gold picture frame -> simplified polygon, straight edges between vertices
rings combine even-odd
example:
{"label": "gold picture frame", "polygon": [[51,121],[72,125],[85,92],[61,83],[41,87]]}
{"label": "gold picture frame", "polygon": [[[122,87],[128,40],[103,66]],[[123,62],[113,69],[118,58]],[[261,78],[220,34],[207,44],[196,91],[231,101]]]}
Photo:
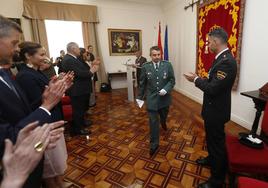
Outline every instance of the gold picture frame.
{"label": "gold picture frame", "polygon": [[112,28],[108,29],[109,47],[110,56],[122,56],[135,55],[135,52],[138,51],[142,50],[142,32],[141,30],[127,29],[110,29]]}

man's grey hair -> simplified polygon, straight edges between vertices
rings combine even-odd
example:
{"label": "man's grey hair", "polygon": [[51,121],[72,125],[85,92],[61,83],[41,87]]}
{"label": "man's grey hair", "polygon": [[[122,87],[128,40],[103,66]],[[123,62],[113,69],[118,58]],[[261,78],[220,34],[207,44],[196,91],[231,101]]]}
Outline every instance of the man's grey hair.
{"label": "man's grey hair", "polygon": [[223,44],[227,44],[228,40],[228,35],[226,31],[222,28],[220,27],[221,28],[217,28],[211,31],[208,35],[212,37],[214,37],[220,39]]}
{"label": "man's grey hair", "polygon": [[157,46],[152,46],[150,49],[150,57],[152,53],[152,51],[157,50],[155,51],[160,51],[160,48]]}
{"label": "man's grey hair", "polygon": [[2,38],[8,36],[9,36],[10,32],[10,30],[14,29],[15,30],[21,33],[22,33],[22,30],[20,26],[15,22],[1,15],[0,16],[0,38]]}
{"label": "man's grey hair", "polygon": [[67,44],[67,52],[72,52],[74,47],[78,47],[78,44],[74,42],[71,42]]}

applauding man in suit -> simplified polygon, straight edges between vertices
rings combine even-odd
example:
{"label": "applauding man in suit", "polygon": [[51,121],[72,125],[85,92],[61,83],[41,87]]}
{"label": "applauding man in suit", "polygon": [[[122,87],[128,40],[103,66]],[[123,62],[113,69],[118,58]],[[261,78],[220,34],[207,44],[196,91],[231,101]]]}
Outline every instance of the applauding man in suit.
{"label": "applauding man in suit", "polygon": [[169,111],[169,106],[171,103],[171,92],[175,84],[175,79],[173,69],[171,63],[166,61],[161,61],[160,50],[157,46],[150,47],[150,54],[152,61],[147,63],[143,64],[141,71],[140,80],[139,94],[137,98],[142,101],[146,93],[147,106],[147,110],[149,115],[150,133],[150,155],[154,154],[159,146],[159,120],[158,113],[160,116],[160,122],[164,130],[167,130],[166,123],[167,116]]}
{"label": "applauding man in suit", "polygon": [[90,79],[91,79],[95,72],[97,72],[98,68],[97,66],[92,66],[89,71],[89,69],[85,69],[84,63],[79,60],[78,58],[80,55],[80,51],[79,47],[76,43],[72,42],[71,42],[67,44],[67,53],[64,57],[62,63],[62,67],[64,72],[74,71],[74,79],[72,87],[68,90],[68,95],[69,95],[71,99],[71,103],[73,111],[73,125],[72,129],[74,134],[83,135],[87,135],[91,133],[83,128],[83,126],[86,123],[84,117],[86,112],[88,108],[88,105],[89,95],[91,91]]}

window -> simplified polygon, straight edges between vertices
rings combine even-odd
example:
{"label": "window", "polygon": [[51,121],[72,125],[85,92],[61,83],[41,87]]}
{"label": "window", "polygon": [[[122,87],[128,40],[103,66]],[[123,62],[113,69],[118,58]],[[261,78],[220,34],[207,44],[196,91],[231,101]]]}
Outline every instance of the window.
{"label": "window", "polygon": [[83,37],[82,32],[82,22],[76,21],[69,21],[49,20],[45,20],[45,24],[47,35],[49,49],[50,57],[53,57],[54,61],[60,54],[60,50],[64,50],[66,53],[66,45],[70,42],[76,42],[79,46],[80,47],[84,47]]}

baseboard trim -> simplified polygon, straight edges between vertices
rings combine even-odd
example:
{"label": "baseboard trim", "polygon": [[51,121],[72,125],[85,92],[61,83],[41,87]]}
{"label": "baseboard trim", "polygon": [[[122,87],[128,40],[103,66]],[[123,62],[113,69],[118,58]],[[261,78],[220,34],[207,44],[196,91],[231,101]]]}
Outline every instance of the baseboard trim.
{"label": "baseboard trim", "polygon": [[[249,122],[232,113],[231,114],[231,121],[232,121],[245,128],[249,130],[250,130],[252,126],[252,122]],[[197,102],[202,105],[202,99],[199,98],[186,91],[179,88],[174,88],[175,91],[180,93],[188,97],[196,102]]]}
{"label": "baseboard trim", "polygon": [[202,105],[202,99],[199,98],[184,90],[178,88],[174,88],[175,91],[180,93],[188,97],[196,102],[197,102]]}

